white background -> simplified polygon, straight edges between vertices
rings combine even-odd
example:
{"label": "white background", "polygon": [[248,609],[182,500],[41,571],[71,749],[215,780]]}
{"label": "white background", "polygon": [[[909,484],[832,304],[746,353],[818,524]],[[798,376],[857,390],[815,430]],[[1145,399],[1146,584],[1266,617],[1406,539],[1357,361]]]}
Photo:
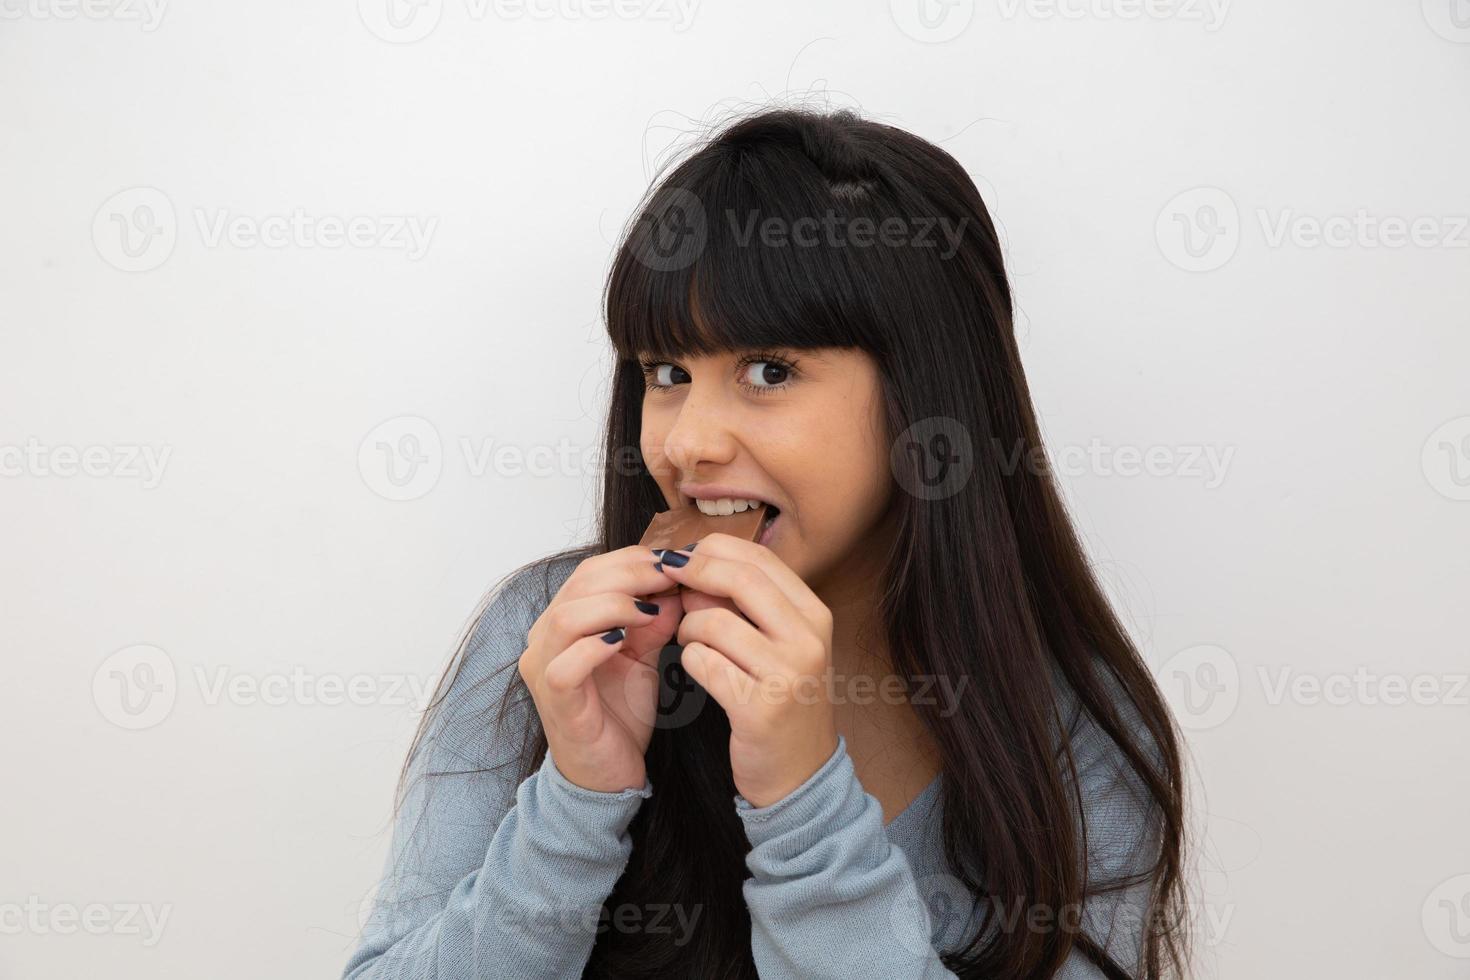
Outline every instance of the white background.
{"label": "white background", "polygon": [[[613,241],[660,160],[705,124],[783,94],[857,109],[941,143],[973,174],[1004,235],[1028,375],[1051,450],[1153,451],[1162,466],[1133,476],[1078,455],[1063,481],[1100,572],[1189,730],[1201,794],[1201,976],[1455,978],[1470,970],[1470,698],[1464,612],[1470,573],[1470,239],[1467,185],[1470,6],[1463,1],[1249,3],[965,0],[920,19],[913,3],[714,3],[606,8],[429,3],[393,29],[384,2],[67,6],[67,0],[0,0],[0,613],[0,724],[8,770],[0,819],[0,977],[324,977],[339,973],[385,850],[392,788],[415,718],[411,687],[435,679],[483,589],[514,565],[583,539],[591,525],[609,362],[597,304]],[[277,247],[209,235],[221,216],[248,230],[295,211],[327,228]],[[420,435],[421,482],[394,487],[377,443],[411,449]],[[537,476],[482,455],[501,446],[569,454]],[[399,246],[394,216],[434,223],[422,255]],[[357,217],[370,242],[327,248],[331,223]],[[119,220],[162,232],[124,252]],[[1418,220],[1421,240],[1394,246],[1393,224]],[[1332,245],[1310,233],[1363,213]],[[327,703],[351,682],[363,703]]]}

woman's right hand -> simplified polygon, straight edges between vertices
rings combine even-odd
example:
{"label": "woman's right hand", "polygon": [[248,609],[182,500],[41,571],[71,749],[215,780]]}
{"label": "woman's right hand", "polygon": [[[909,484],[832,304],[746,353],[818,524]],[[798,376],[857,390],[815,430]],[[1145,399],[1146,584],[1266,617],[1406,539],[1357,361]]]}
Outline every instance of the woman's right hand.
{"label": "woman's right hand", "polygon": [[[609,792],[642,788],[646,780],[645,756],[656,716],[659,687],[658,662],[660,650],[671,642],[683,613],[682,598],[677,592],[650,600],[660,606],[658,613],[640,611],[635,599],[678,587],[656,564],[651,549],[637,545],[586,558],[577,566],[529,630],[529,645],[519,659],[518,670],[530,690],[557,769],[572,783],[594,791]],[[602,635],[620,626],[626,634],[615,642],[606,642]]]}

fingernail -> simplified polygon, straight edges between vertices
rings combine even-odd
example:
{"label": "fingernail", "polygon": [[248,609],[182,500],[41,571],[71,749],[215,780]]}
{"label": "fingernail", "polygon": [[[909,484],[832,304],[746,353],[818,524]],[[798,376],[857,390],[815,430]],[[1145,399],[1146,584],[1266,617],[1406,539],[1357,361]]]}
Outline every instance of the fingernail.
{"label": "fingernail", "polygon": [[678,550],[685,551],[692,551],[696,546],[698,542],[694,542],[696,543],[689,544]]}
{"label": "fingernail", "polygon": [[657,614],[660,608],[658,604],[635,599],[635,606],[642,612],[649,614]]}
{"label": "fingernail", "polygon": [[612,644],[616,643],[623,639],[624,635],[624,629],[620,627],[613,629],[602,635],[602,640],[607,643]]}
{"label": "fingernail", "polygon": [[677,551],[665,550],[662,556],[663,563],[676,568],[685,566],[689,560],[690,556],[681,554]]}
{"label": "fingernail", "polygon": [[654,562],[653,564],[656,571],[664,571],[662,562]]}

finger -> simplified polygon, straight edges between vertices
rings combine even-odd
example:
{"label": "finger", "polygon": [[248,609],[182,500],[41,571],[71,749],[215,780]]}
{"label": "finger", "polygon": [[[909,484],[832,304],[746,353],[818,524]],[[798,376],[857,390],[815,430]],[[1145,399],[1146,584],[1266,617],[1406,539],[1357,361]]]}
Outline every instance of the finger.
{"label": "finger", "polygon": [[756,682],[735,664],[717,650],[698,642],[694,642],[684,646],[681,652],[681,662],[685,672],[703,687],[725,710],[727,714],[734,714],[738,707],[749,702],[751,689]]}
{"label": "finger", "polygon": [[721,532],[714,532],[704,536],[698,543],[698,552],[735,560],[742,560],[760,567],[793,604],[814,624],[819,623],[830,614],[826,606],[799,575],[773,551],[764,545]]}
{"label": "finger", "polygon": [[680,595],[683,611],[687,614],[704,609],[715,608],[727,609],[749,621],[733,600],[724,597],[714,596],[691,588],[682,590]]}
{"label": "finger", "polygon": [[625,641],[620,638],[614,642],[607,642],[600,635],[582,638],[553,658],[542,673],[538,688],[539,696],[544,699],[555,712],[573,716],[583,710],[590,694],[585,684],[595,668],[617,654]]}
{"label": "finger", "polygon": [[681,567],[665,564],[665,569],[671,578],[688,587],[714,595],[733,599],[742,613],[749,617],[760,630],[775,639],[793,639],[798,633],[798,624],[810,628],[810,622],[761,568],[752,563],[704,552],[703,545],[712,536],[706,536],[699,551],[688,553],[689,561]]}
{"label": "finger", "polygon": [[639,625],[629,624],[624,656],[630,656],[647,665],[656,665],[660,651],[672,640],[685,613],[682,594],[677,592],[663,597],[650,597],[646,600],[659,606],[659,610],[649,622]]}
{"label": "finger", "polygon": [[776,667],[770,647],[770,641],[753,626],[728,609],[706,609],[686,614],[679,627],[678,638],[682,646],[694,642],[715,649],[755,680],[764,679]]}
{"label": "finger", "polygon": [[549,607],[531,628],[533,659],[545,667],[556,656],[584,637],[601,635],[616,627],[644,626],[655,620],[659,614],[639,609],[636,599],[620,593],[608,592],[558,602]]}
{"label": "finger", "polygon": [[631,596],[644,596],[677,590],[677,584],[656,566],[656,559],[647,547],[631,546],[585,559],[574,571],[562,586],[553,600],[577,598],[604,592],[617,592]]}

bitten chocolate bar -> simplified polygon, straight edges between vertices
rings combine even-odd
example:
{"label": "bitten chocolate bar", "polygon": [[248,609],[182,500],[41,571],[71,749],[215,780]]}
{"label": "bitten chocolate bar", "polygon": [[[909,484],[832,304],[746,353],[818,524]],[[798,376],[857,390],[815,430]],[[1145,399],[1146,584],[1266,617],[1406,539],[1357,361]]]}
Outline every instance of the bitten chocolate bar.
{"label": "bitten chocolate bar", "polygon": [[696,542],[706,534],[718,532],[754,541],[759,535],[762,523],[769,511],[769,504],[724,516],[706,515],[693,504],[656,513],[640,539],[639,544],[652,548],[670,548],[677,549]]}
{"label": "bitten chocolate bar", "polygon": [[[679,549],[698,541],[709,533],[718,532],[754,541],[758,538],[765,518],[771,505],[762,503],[759,507],[728,515],[706,515],[692,504],[657,513],[644,531],[638,544],[651,548]],[[680,587],[656,595],[669,595],[679,591]]]}

